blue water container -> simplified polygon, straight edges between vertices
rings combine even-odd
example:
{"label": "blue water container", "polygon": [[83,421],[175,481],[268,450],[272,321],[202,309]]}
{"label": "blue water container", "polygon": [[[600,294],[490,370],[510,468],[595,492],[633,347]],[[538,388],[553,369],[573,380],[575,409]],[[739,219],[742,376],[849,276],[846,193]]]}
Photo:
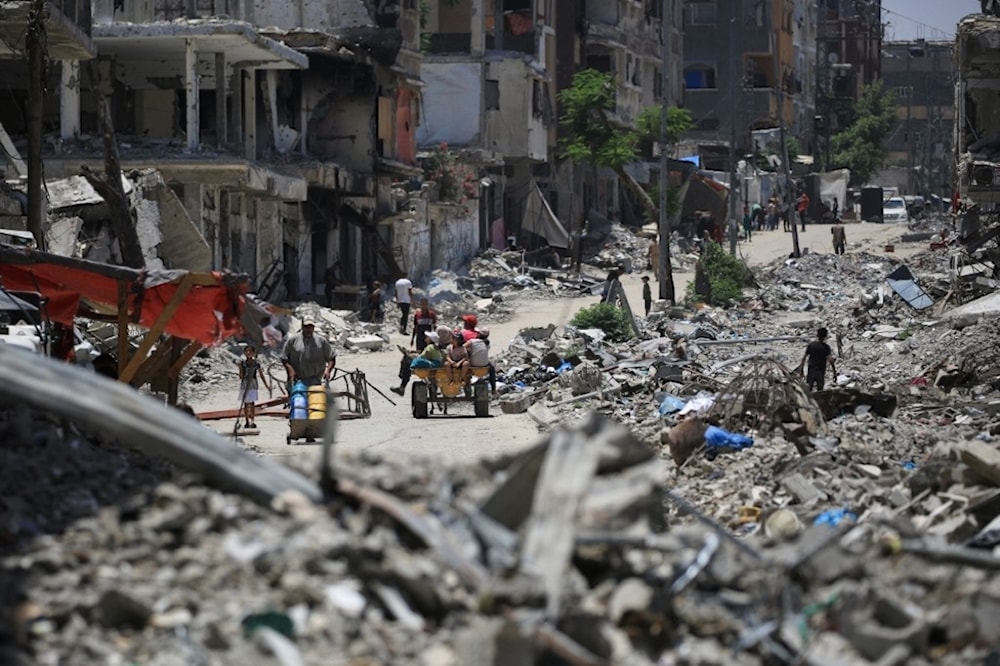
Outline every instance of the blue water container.
{"label": "blue water container", "polygon": [[291,399],[290,419],[295,420],[304,420],[308,418],[308,388],[302,381],[296,381],[292,388]]}

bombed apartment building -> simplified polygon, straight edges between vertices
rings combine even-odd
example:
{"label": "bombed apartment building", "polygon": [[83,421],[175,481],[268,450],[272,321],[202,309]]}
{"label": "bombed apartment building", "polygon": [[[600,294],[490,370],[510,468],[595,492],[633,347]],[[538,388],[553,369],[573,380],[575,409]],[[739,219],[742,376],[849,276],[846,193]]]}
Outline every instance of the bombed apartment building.
{"label": "bombed apartment building", "polygon": [[962,198],[963,215],[960,232],[963,252],[973,260],[991,268],[996,277],[996,266],[1000,266],[1000,209],[997,205],[1000,201],[1000,114],[996,102],[1000,89],[1000,18],[986,15],[971,15],[962,20],[957,27],[955,51],[957,74],[955,109],[955,144],[957,189]]}
{"label": "bombed apartment building", "polygon": [[962,195],[981,205],[982,209],[991,208],[1000,200],[1000,108],[996,103],[1000,88],[1000,18],[983,15],[971,15],[962,20],[957,27],[956,40],[957,80],[955,107],[955,144],[959,190]]}
{"label": "bombed apartment building", "polygon": [[[377,220],[397,212],[392,185],[418,177],[413,138],[420,93],[419,17],[416,10],[384,5],[377,14],[360,0],[292,3],[244,0],[156,0],[140,3],[94,0],[84,8],[92,42],[64,52],[51,48],[46,62],[43,153],[46,179],[63,179],[78,175],[82,164],[101,172],[104,162],[101,109],[104,99],[117,140],[123,174],[144,193],[175,213],[170,197],[182,203],[188,218],[179,222],[176,213],[161,218],[164,236],[171,236],[170,224],[194,225],[207,247],[206,264],[191,269],[225,269],[247,273],[264,296],[278,299],[322,292],[326,266],[339,261],[344,283],[360,284],[376,275],[392,275],[406,259],[393,256],[391,238],[378,238]],[[22,154],[27,146],[24,106],[2,105],[0,117],[15,150]],[[16,99],[27,99],[28,78],[25,60],[0,61],[0,69]],[[94,223],[80,225],[82,245],[93,240]],[[161,246],[160,257],[168,268],[182,261]]]}

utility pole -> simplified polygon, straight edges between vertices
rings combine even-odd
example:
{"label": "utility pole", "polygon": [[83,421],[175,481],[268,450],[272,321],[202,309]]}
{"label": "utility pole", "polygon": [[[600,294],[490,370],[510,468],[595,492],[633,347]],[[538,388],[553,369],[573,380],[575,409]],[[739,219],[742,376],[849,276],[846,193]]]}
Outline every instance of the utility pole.
{"label": "utility pole", "polygon": [[796,258],[801,256],[796,220],[793,213],[789,155],[785,131],[784,106],[784,93],[780,75],[780,27],[773,33],[774,45],[773,52],[776,100],[777,108],[777,118],[779,126],[779,139],[782,151],[782,167],[784,171],[785,189],[785,211],[791,226],[793,245],[793,253]]}
{"label": "utility pole", "polygon": [[33,234],[38,248],[45,250],[45,241],[43,227],[46,209],[43,192],[42,146],[44,100],[45,28],[44,14],[45,10],[45,0],[34,0],[28,17],[26,36],[26,48],[28,55],[28,93],[27,126],[28,133],[27,174],[28,181],[27,230]]}
{"label": "utility pole", "polygon": [[912,106],[914,90],[911,77],[911,62],[913,57],[912,52],[913,47],[912,42],[907,42],[906,65],[907,112],[906,121],[906,140],[908,156],[907,181],[907,194],[912,195],[914,187],[914,171],[915,149],[912,132]]}
{"label": "utility pole", "polygon": [[743,76],[742,55],[737,48],[736,39],[737,3],[733,3],[732,8],[734,15],[730,20],[730,53],[731,57],[730,68],[730,142],[729,149],[730,171],[729,206],[729,235],[730,253],[735,255],[737,251],[737,231],[738,227],[737,214],[737,194],[739,190],[736,147],[737,137],[737,92]]}
{"label": "utility pole", "polygon": [[657,269],[659,277],[659,297],[669,301],[672,306],[676,304],[675,286],[673,281],[670,254],[670,242],[671,228],[668,209],[669,166],[668,149],[669,68],[670,44],[670,15],[671,5],[670,0],[662,0],[662,22],[661,105],[660,150],[659,209],[659,252]]}

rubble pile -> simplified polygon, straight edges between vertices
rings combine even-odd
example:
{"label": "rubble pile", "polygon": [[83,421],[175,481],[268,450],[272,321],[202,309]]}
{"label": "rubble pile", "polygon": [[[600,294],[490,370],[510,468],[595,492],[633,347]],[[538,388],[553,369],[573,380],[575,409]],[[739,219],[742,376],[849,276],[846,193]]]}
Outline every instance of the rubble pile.
{"label": "rubble pile", "polygon": [[294,493],[278,496],[269,508],[207,488],[196,479],[61,428],[24,411],[4,420],[14,425],[0,448],[6,462],[27,464],[35,476],[4,476],[4,518],[0,552],[5,599],[0,646],[4,663],[329,663],[332,654],[349,663],[438,664],[509,663],[755,664],[770,663],[976,663],[994,653],[1000,591],[996,558],[987,550],[945,543],[941,535],[959,533],[980,547],[997,542],[996,530],[978,530],[976,518],[998,512],[995,471],[970,447],[957,453],[931,441],[921,443],[928,455],[913,466],[907,434],[868,415],[844,417],[836,428],[843,438],[803,457],[776,441],[711,461],[696,459],[670,473],[652,449],[598,416],[588,418],[518,456],[463,469],[361,458],[338,462],[339,490],[323,508]]}

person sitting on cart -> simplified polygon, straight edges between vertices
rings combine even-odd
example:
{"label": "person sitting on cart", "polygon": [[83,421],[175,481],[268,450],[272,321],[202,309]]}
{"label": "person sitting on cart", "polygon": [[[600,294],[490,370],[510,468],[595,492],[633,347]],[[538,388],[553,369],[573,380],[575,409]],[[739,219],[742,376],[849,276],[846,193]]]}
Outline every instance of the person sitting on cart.
{"label": "person sitting on cart", "polygon": [[470,368],[485,367],[489,369],[490,384],[493,395],[496,393],[496,377],[495,368],[489,359],[489,328],[483,327],[478,329],[478,337],[468,340],[464,345],[467,350]]}
{"label": "person sitting on cart", "polygon": [[444,366],[448,372],[449,381],[459,381],[464,382],[468,374],[469,360],[469,355],[462,338],[455,338],[447,348],[444,360]]}
{"label": "person sitting on cart", "polygon": [[241,411],[245,419],[244,428],[249,429],[257,429],[255,422],[255,404],[258,399],[259,384],[258,377],[270,391],[263,369],[257,358],[256,348],[251,344],[247,344],[244,349],[244,358],[237,362],[241,382],[240,389],[240,397]]}
{"label": "person sitting on cart", "polygon": [[436,331],[425,334],[426,345],[423,350],[416,356],[411,363],[411,368],[441,368],[443,364],[443,355],[441,351],[438,347],[439,339]]}
{"label": "person sitting on cart", "polygon": [[466,342],[471,339],[479,337],[479,335],[476,329],[478,324],[478,319],[476,315],[471,313],[462,316],[463,327],[455,335],[462,337],[462,343]]}
{"label": "person sitting on cart", "polygon": [[281,358],[286,370],[289,392],[296,381],[301,381],[308,386],[318,385],[330,380],[336,365],[336,354],[326,337],[315,335],[315,319],[307,314],[302,321],[301,331],[287,339],[282,351]]}
{"label": "person sitting on cart", "polygon": [[420,299],[420,306],[414,315],[413,324],[413,330],[410,342],[418,351],[422,351],[426,343],[425,338],[426,334],[434,330],[437,324],[437,314],[430,306],[427,298]]}

